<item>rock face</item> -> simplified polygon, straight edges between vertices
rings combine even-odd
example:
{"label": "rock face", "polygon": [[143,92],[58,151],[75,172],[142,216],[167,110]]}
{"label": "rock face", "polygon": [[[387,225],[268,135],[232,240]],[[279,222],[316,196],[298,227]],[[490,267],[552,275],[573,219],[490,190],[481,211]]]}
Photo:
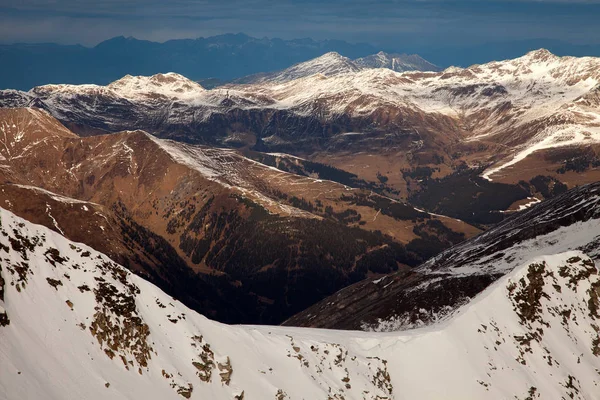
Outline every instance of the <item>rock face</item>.
{"label": "rock face", "polygon": [[[47,113],[38,109],[1,109],[0,114],[0,166],[0,204],[18,215],[44,225],[74,240],[86,243],[153,282],[191,307],[218,320],[233,323],[278,323],[341,288],[369,276],[418,265],[430,256],[478,232],[475,228],[459,221],[422,212],[405,203],[371,193],[368,185],[358,190],[326,179],[330,176],[344,173],[317,163],[292,164],[303,171],[303,175],[284,172],[269,165],[277,162],[278,156],[254,154],[252,159],[235,150],[185,144],[159,139],[139,130],[84,138],[77,137]],[[137,78],[128,78],[132,84],[120,84],[121,89],[140,96]],[[174,92],[187,83],[174,75],[171,84]]]}
{"label": "rock face", "polygon": [[345,329],[401,330],[430,324],[445,318],[495,281],[536,255],[552,254],[568,250],[581,250],[594,259],[598,259],[600,252],[600,184],[596,183],[579,187],[511,217],[488,231],[443,252],[411,271],[402,271],[376,279],[368,279],[346,288],[286,321],[284,325],[306,326]]}
{"label": "rock face", "polygon": [[423,329],[393,333],[329,331],[268,326],[228,326],[208,320],[88,246],[69,241],[56,232],[24,220],[0,208],[1,307],[4,322],[0,327],[0,376],[0,392],[7,398],[65,399],[73,396],[91,399],[148,399],[319,398],[347,399],[456,398],[594,398],[599,382],[600,352],[598,348],[600,280],[593,260],[580,250],[528,258],[464,306],[452,319]]}

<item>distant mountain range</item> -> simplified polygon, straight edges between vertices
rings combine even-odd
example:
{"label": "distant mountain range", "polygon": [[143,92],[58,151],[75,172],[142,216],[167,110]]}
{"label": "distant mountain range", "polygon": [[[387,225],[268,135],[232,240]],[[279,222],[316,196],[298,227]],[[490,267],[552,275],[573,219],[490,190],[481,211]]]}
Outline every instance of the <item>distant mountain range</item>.
{"label": "distant mountain range", "polygon": [[[319,153],[326,154],[321,160],[374,182],[384,180],[389,194],[402,193],[402,197],[413,196],[430,182],[433,172],[459,171],[463,164],[487,168],[483,175],[487,180],[512,184],[551,174],[570,186],[576,183],[575,177],[565,178],[568,171],[583,171],[598,166],[595,161],[600,135],[597,107],[600,103],[600,58],[559,57],[541,48],[516,59],[473,66],[466,69],[452,67],[440,72],[396,72],[386,68],[360,68],[352,60],[332,52],[271,75],[253,84],[229,84],[209,91],[181,74],[169,73],[145,77],[128,75],[106,86],[61,84],[40,86],[27,92],[0,90],[0,107],[38,107],[46,110],[68,128],[82,136],[141,129],[159,137],[191,143],[242,148],[279,153],[283,152],[310,159]],[[502,218],[496,213],[493,221],[477,213],[463,213],[464,206],[452,211],[430,203],[431,196],[423,194],[414,200],[425,209],[474,223],[488,224]],[[378,157],[363,161],[370,169],[356,167],[356,153],[372,152]],[[567,154],[573,148],[588,148],[589,153],[574,155]],[[503,211],[517,199],[511,201],[494,209]],[[375,162],[389,156],[390,165]],[[520,201],[533,194],[514,190],[523,194]],[[330,154],[338,154],[340,158],[331,160]],[[544,160],[534,161],[544,153]],[[415,154],[405,155],[408,148]],[[378,177],[381,171],[388,179]]]}
{"label": "distant mountain range", "polygon": [[35,86],[52,83],[84,83],[107,84],[127,74],[138,75],[151,75],[163,72],[177,72],[193,80],[212,78],[228,80],[256,73],[280,70],[301,62],[335,51],[347,57],[356,58],[376,53],[379,49],[367,44],[352,44],[344,41],[301,39],[288,40],[251,37],[243,34],[227,34],[207,38],[172,40],[161,43],[122,37],[116,37],[91,48],[75,45],[39,44],[17,44],[0,46],[0,88],[28,90]]}
{"label": "distant mountain range", "polygon": [[[512,59],[534,49],[545,48],[558,55],[583,56],[600,56],[600,45],[575,45],[558,41],[545,39],[491,43],[479,45],[428,47],[417,46],[410,43],[402,43],[393,49],[384,49],[365,43],[350,43],[340,40],[314,40],[309,38],[288,40],[273,38],[256,38],[241,33],[220,35],[204,38],[171,40],[161,43],[120,36],[104,41],[91,48],[78,45],[62,45],[50,43],[0,45],[0,89],[10,89],[28,90],[36,86],[52,83],[69,83],[73,84],[90,83],[105,85],[126,75],[149,75],[168,72],[176,72],[201,83],[207,89],[232,80],[254,74],[279,71],[298,63],[318,57],[330,52],[336,52],[363,66],[391,68],[397,71],[412,70],[431,70],[432,66],[446,67],[451,65],[465,67],[494,60]],[[383,49],[390,54],[377,53]],[[398,52],[417,55],[399,55]]]}

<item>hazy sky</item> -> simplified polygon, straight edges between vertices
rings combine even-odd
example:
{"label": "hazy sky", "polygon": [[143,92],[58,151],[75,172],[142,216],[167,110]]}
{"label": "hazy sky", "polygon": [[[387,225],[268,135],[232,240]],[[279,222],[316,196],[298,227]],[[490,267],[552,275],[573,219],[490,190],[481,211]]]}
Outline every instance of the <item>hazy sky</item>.
{"label": "hazy sky", "polygon": [[94,45],[103,40],[120,35],[159,41],[177,38],[192,38],[217,34],[243,32],[253,36],[281,37],[285,39],[307,37],[318,39],[342,39],[355,42],[368,42],[382,47],[402,49],[404,43],[427,46],[469,44],[539,38],[556,39],[579,44],[600,43],[600,1],[547,0],[529,1],[467,0],[463,1],[441,0],[279,0],[198,0],[92,0],[0,0],[0,43],[27,42],[53,42],[72,44]]}

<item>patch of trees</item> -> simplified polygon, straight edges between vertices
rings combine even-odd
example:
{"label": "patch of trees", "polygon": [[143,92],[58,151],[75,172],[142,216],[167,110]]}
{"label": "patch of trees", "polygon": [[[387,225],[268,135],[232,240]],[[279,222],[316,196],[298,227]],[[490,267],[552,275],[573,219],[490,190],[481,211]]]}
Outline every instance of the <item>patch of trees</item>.
{"label": "patch of trees", "polygon": [[440,170],[437,168],[433,168],[426,166],[418,166],[411,170],[403,170],[402,173],[403,177],[405,180],[408,178],[415,180],[426,180],[430,179],[433,173]]}
{"label": "patch of trees", "polygon": [[406,249],[402,246],[396,243],[390,243],[390,244],[367,253],[357,261],[356,270],[362,274],[366,273],[368,271],[384,274],[390,273],[398,270],[398,263],[393,255],[398,253],[405,254],[405,257],[409,257]]}
{"label": "patch of trees", "polygon": [[[390,272],[397,268],[398,263],[415,266],[424,260],[414,253],[407,252],[405,247],[379,232],[372,232],[346,226],[328,219],[324,220],[284,217],[268,213],[259,205],[245,198],[242,209],[212,210],[196,217],[181,238],[181,249],[191,257],[203,255],[201,261],[213,269],[224,272],[231,281],[241,282],[240,290],[267,300],[261,304],[261,315],[253,313],[237,322],[250,323],[278,323],[344,287],[365,278],[368,271],[379,272]],[[200,226],[204,227],[200,240],[195,229]],[[348,216],[354,215],[354,211],[349,211]]]}
{"label": "patch of trees", "polygon": [[303,176],[317,176],[321,179],[333,181],[351,187],[371,190],[377,193],[382,193],[386,192],[390,193],[399,194],[398,191],[386,185],[388,177],[378,174],[377,177],[380,182],[372,182],[359,178],[356,174],[325,164],[311,161],[292,158],[280,157],[264,153],[256,152],[247,152],[245,155],[264,164],[277,168],[283,171]]}
{"label": "patch of trees", "polygon": [[211,318],[226,323],[239,323],[243,321],[252,321],[259,322],[264,309],[256,294],[251,293],[227,276],[196,274],[171,245],[167,240],[135,222],[123,204],[119,203],[112,208],[120,218],[120,223],[125,243],[132,249],[140,249],[141,254],[135,252],[131,258],[116,260],[128,268],[133,269],[135,265],[142,269],[134,271],[159,287],[168,294],[181,301],[189,307]]}
{"label": "patch of trees", "polygon": [[534,187],[537,192],[541,193],[543,197],[547,199],[566,192],[569,189],[566,185],[554,178],[549,176],[543,176],[539,175],[530,180],[530,184]]}
{"label": "patch of trees", "polygon": [[413,228],[413,232],[418,236],[433,235],[447,242],[451,245],[457,244],[465,240],[465,234],[461,232],[456,232],[452,230],[445,225],[439,220],[435,219],[430,219],[421,224],[417,225]]}
{"label": "patch of trees", "polygon": [[563,166],[556,170],[556,173],[563,174],[569,171],[573,171],[577,173],[581,173],[591,168],[589,167],[595,168],[600,166],[600,159],[597,158],[593,152],[591,152],[565,160]]}
{"label": "patch of trees", "polygon": [[343,211],[339,212],[335,212],[331,206],[325,206],[325,215],[341,223],[346,225],[359,222],[361,219],[361,214],[356,211],[357,210],[351,209],[347,209]]}
{"label": "patch of trees", "polygon": [[431,218],[428,214],[417,210],[410,205],[381,196],[372,194],[360,193],[349,195],[342,195],[340,199],[359,206],[367,206],[380,211],[383,214],[398,220],[413,220]]}
{"label": "patch of trees", "polygon": [[407,251],[411,251],[426,259],[433,257],[442,251],[453,245],[461,242],[465,240],[465,234],[453,231],[447,227],[439,220],[431,219],[422,224],[417,225],[413,228],[413,232],[420,237],[411,241],[406,247]]}
{"label": "patch of trees", "polygon": [[295,207],[309,212],[313,212],[317,210],[315,206],[309,201],[304,199],[305,198],[299,198],[295,196],[291,196],[288,200],[289,204]]}
{"label": "patch of trees", "polygon": [[429,211],[460,219],[469,223],[479,225],[488,225],[500,222],[505,216],[498,211],[506,210],[516,201],[524,199],[531,195],[528,184],[523,181],[517,185],[491,182],[478,176],[484,169],[478,168],[476,169],[466,169],[458,170],[453,173],[442,178],[430,179],[423,183],[423,188],[418,192],[411,193],[408,201]]}
{"label": "patch of trees", "polygon": [[390,179],[387,176],[383,175],[379,172],[377,172],[376,176],[379,181],[383,184],[384,184]]}
{"label": "patch of trees", "polygon": [[335,212],[332,206],[324,206],[321,200],[316,199],[314,204],[310,201],[303,198],[299,198],[295,196],[290,196],[278,190],[273,190],[272,193],[276,197],[287,202],[290,205],[296,208],[311,212],[326,218],[332,219],[345,225],[360,222],[362,217],[360,213],[353,209],[349,209],[339,212]]}

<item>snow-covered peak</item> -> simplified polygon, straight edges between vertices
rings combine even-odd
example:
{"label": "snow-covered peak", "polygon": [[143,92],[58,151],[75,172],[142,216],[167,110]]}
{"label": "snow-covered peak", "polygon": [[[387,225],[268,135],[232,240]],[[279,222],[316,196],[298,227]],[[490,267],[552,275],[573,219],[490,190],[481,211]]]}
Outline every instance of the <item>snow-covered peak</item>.
{"label": "snow-covered peak", "polygon": [[349,73],[358,72],[361,68],[357,66],[348,58],[343,56],[336,52],[329,52],[317,58],[301,63],[295,65],[283,71],[281,75],[273,81],[278,82],[300,78],[317,74],[321,74],[325,76],[331,76]]}
{"label": "snow-covered peak", "polygon": [[524,57],[532,60],[539,61],[537,62],[542,61],[555,60],[559,58],[561,58],[552,53],[548,50],[543,48],[539,48],[541,49],[534,50],[527,53]]}
{"label": "snow-covered peak", "polygon": [[445,74],[452,74],[459,73],[465,70],[465,68],[455,66],[451,66],[449,67],[448,67],[442,71]]}
{"label": "snow-covered peak", "polygon": [[75,96],[79,95],[98,96],[119,97],[111,88],[104,86],[92,84],[81,84],[77,85],[73,84],[49,84],[47,85],[39,86],[32,89],[30,92],[36,95],[45,97],[50,96]]}
{"label": "snow-covered peak", "polygon": [[337,52],[333,51],[326,53],[314,59],[307,61],[309,63],[332,63],[349,61],[350,59],[346,57],[343,56]]}
{"label": "snow-covered peak", "polygon": [[440,68],[417,55],[397,54],[391,54],[380,51],[379,53],[354,60],[354,63],[361,67],[372,68],[387,68],[397,72],[412,71],[439,71]]}
{"label": "snow-covered peak", "polygon": [[134,76],[128,75],[108,85],[108,87],[126,98],[135,98],[141,96],[149,97],[156,96],[163,96],[169,98],[173,98],[188,97],[197,95],[205,90],[201,85],[177,73],[170,72],[163,74],[157,74],[150,76]]}
{"label": "snow-covered peak", "polygon": [[233,82],[240,83],[282,83],[319,74],[326,77],[343,75],[356,73],[366,69],[372,69],[383,68],[392,70],[398,72],[418,70],[419,71],[440,71],[438,67],[428,62],[417,55],[411,55],[389,54],[382,51],[373,55],[353,60],[343,56],[336,52],[329,52],[310,60],[296,64],[284,70],[272,73],[258,74],[239,79]]}
{"label": "snow-covered peak", "polygon": [[274,73],[261,75],[255,78],[249,77],[247,80],[253,83],[281,83],[311,76],[316,74],[320,74],[324,76],[332,76],[358,72],[362,69],[351,60],[343,56],[336,52],[329,52],[319,57],[304,62],[296,64],[284,70]]}
{"label": "snow-covered peak", "polygon": [[297,64],[280,72],[264,76],[253,82],[260,82],[281,83],[318,74],[329,77],[358,73],[366,69],[374,69],[383,68],[398,72],[418,70],[421,71],[438,71],[439,68],[423,59],[417,55],[411,55],[389,54],[382,52],[356,60],[352,60],[343,56],[336,52],[330,52],[311,60]]}
{"label": "snow-covered peak", "polygon": [[193,97],[205,91],[203,87],[197,83],[179,74],[170,72],[171,73],[157,74],[150,76],[135,76],[127,75],[120,79],[105,86],[90,84],[72,85],[74,84],[50,84],[37,87],[31,90],[31,93],[43,97],[70,96],[101,96],[107,98],[121,98],[130,100],[143,99],[167,98],[172,99]]}

